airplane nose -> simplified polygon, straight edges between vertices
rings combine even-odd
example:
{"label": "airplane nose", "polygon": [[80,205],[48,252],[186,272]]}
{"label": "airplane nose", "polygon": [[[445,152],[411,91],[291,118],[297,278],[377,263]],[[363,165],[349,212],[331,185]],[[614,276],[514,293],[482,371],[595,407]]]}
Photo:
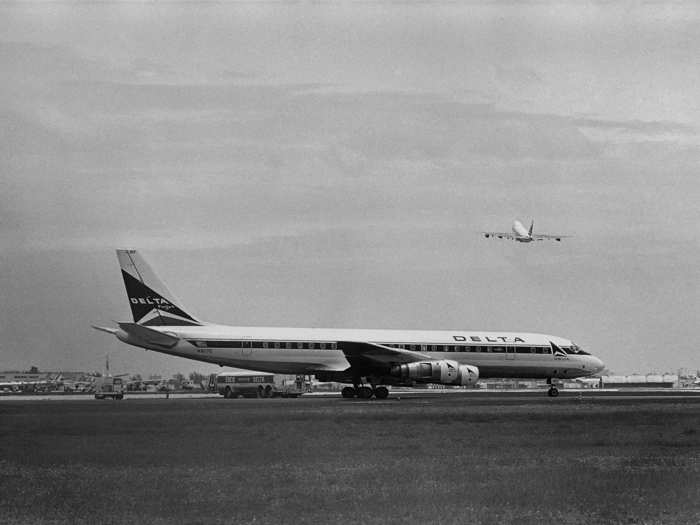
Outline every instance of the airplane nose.
{"label": "airplane nose", "polygon": [[592,357],[592,361],[591,365],[593,370],[593,373],[597,373],[601,371],[605,368],[605,366],[601,359],[591,356]]}

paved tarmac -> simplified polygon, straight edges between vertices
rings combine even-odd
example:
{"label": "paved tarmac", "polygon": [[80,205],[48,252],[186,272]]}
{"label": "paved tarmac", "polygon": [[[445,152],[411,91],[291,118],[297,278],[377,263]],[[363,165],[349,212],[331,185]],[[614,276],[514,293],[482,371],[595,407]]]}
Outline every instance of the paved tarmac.
{"label": "paved tarmac", "polygon": [[[386,401],[406,399],[462,398],[497,403],[501,401],[511,403],[515,401],[528,402],[547,400],[554,402],[558,400],[593,400],[597,401],[616,400],[696,400],[700,402],[700,389],[561,389],[558,398],[548,398],[544,390],[529,389],[525,390],[464,390],[442,389],[393,390]],[[113,400],[95,400],[93,394],[0,394],[0,402],[16,401],[31,402],[62,401],[91,401],[109,402]],[[222,398],[219,394],[202,392],[172,393],[168,396],[163,393],[132,393],[126,392],[124,400],[143,400],[208,399],[217,400]],[[340,399],[340,392],[316,392],[303,395],[301,399]],[[380,402],[377,400],[342,400],[342,402]],[[239,399],[230,402],[243,402],[251,400]]]}

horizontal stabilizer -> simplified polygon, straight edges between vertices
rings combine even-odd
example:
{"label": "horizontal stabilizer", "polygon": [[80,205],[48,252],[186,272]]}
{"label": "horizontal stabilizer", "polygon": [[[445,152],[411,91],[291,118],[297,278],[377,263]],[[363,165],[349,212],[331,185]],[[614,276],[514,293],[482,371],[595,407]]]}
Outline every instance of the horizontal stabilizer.
{"label": "horizontal stabilizer", "polygon": [[140,342],[157,345],[168,348],[175,346],[180,340],[178,337],[157,331],[135,323],[119,323],[119,327],[129,336]]}
{"label": "horizontal stabilizer", "polygon": [[118,329],[117,328],[105,327],[95,325],[91,325],[93,328],[99,331],[102,331],[107,333],[114,334],[116,333]]}

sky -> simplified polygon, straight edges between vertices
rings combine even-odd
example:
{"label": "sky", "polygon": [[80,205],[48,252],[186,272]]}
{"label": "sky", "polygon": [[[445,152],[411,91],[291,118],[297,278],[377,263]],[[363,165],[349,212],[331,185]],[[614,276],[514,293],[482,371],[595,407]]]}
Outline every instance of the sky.
{"label": "sky", "polygon": [[[238,325],[480,330],[540,332],[568,338],[600,358],[616,373],[676,372],[680,367],[700,368],[696,330],[700,308],[700,89],[700,9],[696,2],[251,2],[0,3],[0,369],[100,370],[108,353],[113,373],[211,372],[212,366],[129,347],[89,326],[131,319],[114,248],[138,248],[189,310],[208,321]],[[574,235],[563,242],[523,244],[482,238],[481,230],[508,231],[514,219],[535,222],[535,232]]]}

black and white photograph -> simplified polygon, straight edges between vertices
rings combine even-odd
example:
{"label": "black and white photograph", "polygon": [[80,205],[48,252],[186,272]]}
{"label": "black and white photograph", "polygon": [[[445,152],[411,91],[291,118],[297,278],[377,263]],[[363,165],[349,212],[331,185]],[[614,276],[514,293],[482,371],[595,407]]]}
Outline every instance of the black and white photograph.
{"label": "black and white photograph", "polygon": [[700,519],[700,4],[694,1],[450,0],[17,1],[0,1],[0,523],[9,525],[116,524],[543,524],[698,525]]}

